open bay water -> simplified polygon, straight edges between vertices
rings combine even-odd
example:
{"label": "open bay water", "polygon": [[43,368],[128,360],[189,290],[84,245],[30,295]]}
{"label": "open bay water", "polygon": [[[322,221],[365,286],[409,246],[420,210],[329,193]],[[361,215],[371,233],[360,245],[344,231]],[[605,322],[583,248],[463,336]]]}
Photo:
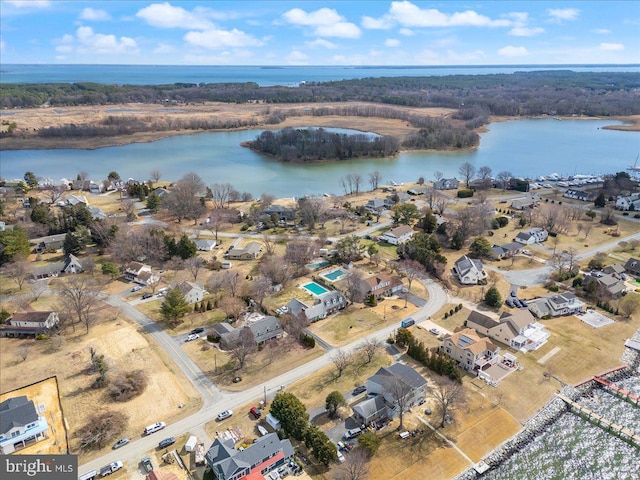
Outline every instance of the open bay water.
{"label": "open bay water", "polygon": [[412,76],[477,75],[536,71],[545,70],[570,70],[576,72],[633,72],[640,73],[640,65],[529,65],[455,66],[242,66],[150,65],[124,65],[0,64],[0,83],[47,83],[56,82],[67,83],[90,82],[109,84],[156,85],[179,83],[223,83],[254,82],[261,86],[271,86],[275,85],[292,86],[305,82],[320,82],[364,78]]}
{"label": "open bay water", "polygon": [[78,172],[86,171],[96,180],[105,178],[113,169],[125,178],[148,179],[151,170],[157,168],[163,173],[162,179],[174,181],[190,171],[198,173],[207,184],[230,182],[237,190],[259,195],[264,192],[283,197],[330,193],[341,194],[340,178],[350,173],[360,173],[366,181],[367,174],[377,170],[382,174],[383,182],[415,182],[420,176],[431,181],[436,170],[448,177],[459,176],[458,169],[466,161],[477,167],[489,166],[495,175],[506,169],[517,176],[532,177],[554,173],[562,175],[615,173],[632,165],[640,151],[640,133],[602,129],[619,121],[599,120],[524,119],[490,124],[488,131],[482,134],[479,149],[453,152],[413,151],[402,152],[397,157],[316,163],[283,163],[240,146],[241,142],[254,139],[262,130],[202,133],[176,136],[153,142],[102,148],[94,150],[68,149],[0,151],[0,176],[6,179],[22,178],[26,171],[32,171],[39,177],[55,179],[75,178]]}

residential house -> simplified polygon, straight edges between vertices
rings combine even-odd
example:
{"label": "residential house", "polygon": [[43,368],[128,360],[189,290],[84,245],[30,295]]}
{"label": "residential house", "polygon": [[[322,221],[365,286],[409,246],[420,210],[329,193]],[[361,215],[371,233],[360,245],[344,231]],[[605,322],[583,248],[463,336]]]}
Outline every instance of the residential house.
{"label": "residential house", "polygon": [[35,407],[33,400],[28,400],[27,396],[19,396],[17,397],[9,398],[0,403],[0,454],[6,455],[11,453],[30,444],[37,442],[46,438],[49,427],[45,415],[41,416],[39,411]]}
{"label": "residential house", "polygon": [[632,257],[626,262],[624,267],[627,272],[636,277],[640,277],[640,260],[639,260]]}
{"label": "residential house", "polygon": [[526,351],[531,351],[536,350],[546,343],[551,334],[538,322],[528,310],[518,310],[512,313],[510,312],[504,312],[497,321],[486,315],[476,311],[472,311],[466,321],[465,325],[492,339],[503,343],[515,349]]}
{"label": "residential house", "polygon": [[91,181],[89,185],[89,192],[93,194],[97,194],[101,193],[101,188],[102,184],[98,184],[92,181]]}
{"label": "residential house", "polygon": [[541,243],[547,240],[548,236],[548,231],[543,228],[536,227],[532,228],[525,232],[519,232],[515,238],[515,242],[521,243],[525,245],[531,245],[537,243]]}
{"label": "residential house", "polygon": [[209,217],[205,219],[205,223],[215,222],[216,221],[224,223],[230,223],[234,224],[239,223],[243,220],[244,216],[244,212],[236,209],[224,208],[219,208],[211,210]]}
{"label": "residential house", "polygon": [[107,216],[104,212],[103,210],[98,207],[92,206],[88,206],[87,208],[92,216],[93,219],[100,220],[107,218]]}
{"label": "residential house", "polygon": [[66,235],[67,234],[57,234],[39,238],[40,241],[37,245],[35,249],[36,253],[49,252],[55,252],[62,249]]}
{"label": "residential house", "polygon": [[347,302],[343,294],[338,291],[330,291],[321,295],[316,298],[313,305],[307,305],[298,299],[293,299],[287,304],[288,310],[291,314],[296,315],[303,313],[310,322],[314,322],[325,318],[329,315],[346,307]]}
{"label": "residential house", "polygon": [[585,277],[583,281],[583,288],[590,288],[587,286],[594,282],[609,296],[613,298],[617,298],[623,295],[626,291],[626,287],[624,279],[622,279],[620,275],[616,273],[607,273],[603,272],[593,272]]}
{"label": "residential house", "polygon": [[382,367],[372,376],[368,378],[366,384],[368,393],[372,397],[353,406],[354,417],[358,423],[365,424],[384,418],[392,419],[401,412],[398,400],[399,393],[404,393],[401,403],[403,404],[405,411],[412,406],[419,404],[423,401],[427,390],[427,382],[415,369],[400,363],[396,363],[388,367]]}
{"label": "residential house", "polygon": [[244,329],[249,329],[257,346],[275,338],[280,338],[284,332],[277,318],[273,316],[264,316],[263,318],[256,320],[249,321],[243,326],[236,328],[231,327],[230,325],[217,328],[216,331],[221,338],[220,343],[221,348],[226,349],[232,348],[234,344],[240,336],[240,332]]}
{"label": "residential house", "polygon": [[576,313],[584,311],[585,307],[585,303],[577,298],[576,295],[569,293],[560,293],[552,296],[544,297],[528,301],[528,308],[537,318],[554,317],[565,315],[572,315]]}
{"label": "residential house", "polygon": [[379,273],[381,274],[362,280],[363,288],[366,295],[369,296],[373,294],[376,299],[380,298],[382,296],[389,296],[402,290],[403,285],[399,277],[392,277],[385,273]]}
{"label": "residential house", "polygon": [[477,374],[497,361],[500,348],[495,345],[489,338],[481,338],[476,331],[470,328],[465,328],[457,331],[452,334],[447,334],[438,349],[438,351],[455,360],[460,368]]}
{"label": "residential house", "polygon": [[9,337],[36,336],[40,334],[46,334],[58,327],[59,321],[58,313],[54,311],[32,311],[30,312],[21,312],[15,313],[6,320],[4,324],[0,325],[0,336]]}
{"label": "residential house", "polygon": [[587,202],[591,202],[595,199],[596,195],[594,193],[588,192],[572,189],[567,189],[563,195],[563,197]]}
{"label": "residential house", "polygon": [[533,208],[539,204],[540,198],[536,195],[532,195],[530,196],[520,197],[513,199],[511,204],[511,208],[517,210],[523,210],[529,208]]}
{"label": "residential house", "polygon": [[159,281],[160,277],[152,272],[152,267],[146,264],[134,261],[129,264],[125,270],[125,278],[130,281],[146,286],[151,285]]}
{"label": "residential house", "polygon": [[35,267],[31,273],[32,279],[40,279],[59,276],[61,274],[72,274],[81,273],[84,269],[84,268],[80,260],[73,254],[69,254],[63,262],[58,262],[48,263],[39,267]]}
{"label": "residential house", "polygon": [[279,478],[269,475],[269,473],[286,464],[293,459],[294,451],[291,443],[288,439],[280,440],[276,432],[257,438],[249,447],[236,449],[234,440],[217,438],[212,444],[205,455],[205,459],[216,480],[240,480],[246,478],[253,480],[261,480]]}
{"label": "residential house", "polygon": [[473,259],[465,255],[455,262],[452,272],[458,279],[461,284],[466,285],[475,285],[484,283],[487,278],[487,274],[483,269],[482,261],[478,259]]}
{"label": "residential house", "polygon": [[201,302],[206,294],[207,294],[206,290],[201,287],[197,284],[192,282],[184,281],[176,286],[182,293],[186,301],[190,304]]}
{"label": "residential house", "polygon": [[390,209],[397,204],[406,202],[410,200],[410,194],[403,192],[394,192],[393,194],[386,196],[385,201],[385,207]]}
{"label": "residential house", "polygon": [[385,232],[380,238],[380,239],[385,241],[393,245],[399,245],[405,243],[413,237],[413,230],[410,226],[406,225],[400,225]]}
{"label": "residential house", "polygon": [[602,272],[606,274],[614,274],[618,275],[621,279],[625,279],[626,275],[625,274],[625,268],[623,265],[619,264],[613,264],[607,266],[603,268]]}
{"label": "residential house", "polygon": [[278,205],[271,205],[262,211],[264,214],[269,216],[276,215],[280,221],[286,222],[291,221],[295,219],[296,211],[295,209],[284,206]]}
{"label": "residential house", "polygon": [[509,258],[521,253],[523,249],[523,244],[516,242],[512,242],[504,245],[493,245],[491,251],[491,257],[495,260]]}
{"label": "residential house", "polygon": [[88,205],[88,201],[85,195],[79,195],[71,194],[66,197],[67,204],[73,206],[80,204],[82,204],[86,206]]}
{"label": "residential house", "polygon": [[433,187],[436,190],[451,190],[458,189],[460,182],[456,178],[452,178],[448,179],[444,178],[434,182]]}
{"label": "residential house", "polygon": [[212,251],[216,246],[216,241],[212,239],[195,239],[194,242],[198,251]]}
{"label": "residential house", "polygon": [[618,210],[629,211],[629,210],[636,211],[640,211],[640,193],[634,193],[630,195],[619,195],[616,200],[615,208]]}
{"label": "residential house", "polygon": [[262,253],[262,245],[257,242],[250,242],[243,248],[234,248],[228,252],[225,256],[230,259],[241,260],[252,260],[258,258]]}
{"label": "residential house", "polygon": [[374,198],[369,200],[368,200],[364,207],[367,210],[373,213],[375,213],[384,209],[388,208],[387,205],[386,199],[378,198]]}
{"label": "residential house", "polygon": [[168,194],[169,192],[166,188],[162,187],[157,187],[159,188],[155,188],[152,192],[160,198],[162,198]]}

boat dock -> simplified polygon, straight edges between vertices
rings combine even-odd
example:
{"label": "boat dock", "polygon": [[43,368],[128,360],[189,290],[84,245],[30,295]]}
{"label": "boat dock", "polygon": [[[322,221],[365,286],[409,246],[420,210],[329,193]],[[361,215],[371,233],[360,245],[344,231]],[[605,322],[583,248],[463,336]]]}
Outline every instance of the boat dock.
{"label": "boat dock", "polygon": [[636,395],[624,389],[620,388],[608,381],[600,377],[594,377],[594,381],[603,386],[607,390],[616,396],[621,398],[627,401],[635,406],[640,406],[640,398]]}
{"label": "boat dock", "polygon": [[569,407],[569,409],[611,434],[620,438],[628,443],[640,449],[640,436],[628,428],[614,423],[572,400],[563,394],[557,393],[556,396],[566,403]]}

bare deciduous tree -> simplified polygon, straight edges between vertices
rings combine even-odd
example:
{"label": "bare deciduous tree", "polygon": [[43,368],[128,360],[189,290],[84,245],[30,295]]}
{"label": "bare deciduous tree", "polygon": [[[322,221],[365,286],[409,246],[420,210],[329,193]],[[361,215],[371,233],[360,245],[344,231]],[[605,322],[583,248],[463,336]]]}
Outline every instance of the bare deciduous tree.
{"label": "bare deciduous tree", "polygon": [[266,256],[270,256],[274,254],[276,249],[277,243],[277,237],[268,234],[264,234],[262,241],[263,239],[264,251]]}
{"label": "bare deciduous tree", "polygon": [[397,377],[390,377],[385,383],[384,387],[393,400],[395,405],[394,412],[398,414],[400,424],[398,428],[403,429],[403,423],[404,415],[408,410],[411,405],[412,395],[413,390],[410,384],[409,384]]}
{"label": "bare deciduous tree", "polygon": [[48,184],[42,188],[43,193],[44,191],[44,197],[46,201],[52,205],[59,201],[62,195],[65,190],[62,186],[58,185]]}
{"label": "bare deciduous tree", "polygon": [[444,174],[440,171],[434,171],[433,174],[436,181],[437,181],[441,180],[444,176]]}
{"label": "bare deciduous tree", "polygon": [[502,186],[503,190],[506,190],[510,182],[513,177],[512,173],[508,171],[502,171],[498,173],[497,178]]}
{"label": "bare deciduous tree", "polygon": [[152,169],[150,172],[150,179],[155,183],[157,183],[160,179],[162,176],[162,174],[160,170],[158,169]]}
{"label": "bare deciduous tree", "polygon": [[223,287],[228,290],[232,297],[236,297],[243,286],[244,282],[244,277],[237,272],[226,271],[222,274],[223,278]]}
{"label": "bare deciduous tree", "polygon": [[337,480],[364,480],[368,478],[369,470],[369,459],[367,453],[361,448],[356,448],[347,455],[344,463],[337,469],[334,479]]}
{"label": "bare deciduous tree", "polygon": [[272,284],[276,285],[280,284],[284,286],[292,279],[292,269],[288,262],[281,257],[275,256],[265,257],[261,262],[259,268],[259,273],[271,280]]}
{"label": "bare deciduous tree", "polygon": [[475,174],[475,167],[469,162],[465,162],[459,167],[458,172],[465,182],[467,189],[471,180]]}
{"label": "bare deciduous tree", "polygon": [[314,242],[306,238],[298,238],[291,240],[286,243],[285,260],[298,267],[303,267],[310,262],[314,255],[315,247]]}
{"label": "bare deciduous tree", "polygon": [[126,427],[128,418],[124,413],[117,411],[109,411],[102,413],[97,413],[93,414],[87,419],[87,423],[79,430],[82,434],[79,444],[82,449],[91,450],[96,450],[105,446],[116,438]]}
{"label": "bare deciduous tree", "polygon": [[95,310],[97,309],[103,285],[92,278],[82,275],[74,275],[61,281],[60,286],[59,294],[61,301],[60,310],[64,311],[71,317],[73,329],[75,332],[75,323],[84,323],[88,335],[90,325],[93,319]]}
{"label": "bare deciduous tree", "polygon": [[220,308],[224,311],[227,318],[237,319],[246,308],[246,304],[240,298],[230,297],[225,297],[220,300],[219,303]]}
{"label": "bare deciduous tree", "polygon": [[256,278],[250,283],[250,291],[252,298],[258,302],[260,309],[262,309],[264,299],[269,292],[271,291],[272,287],[271,281],[267,278],[261,275]]}
{"label": "bare deciduous tree", "polygon": [[201,257],[195,256],[189,258],[184,261],[184,265],[190,272],[193,277],[194,281],[196,281],[199,273],[205,265],[205,261]]}
{"label": "bare deciduous tree", "polygon": [[30,353],[30,345],[25,343],[19,347],[18,346],[17,353],[19,357],[23,362],[26,361]]}
{"label": "bare deciduous tree", "polygon": [[351,303],[360,303],[364,301],[366,293],[366,287],[363,281],[363,277],[362,273],[358,270],[354,270],[345,280],[345,293],[347,297]]}
{"label": "bare deciduous tree", "polygon": [[382,175],[379,171],[375,171],[371,173],[369,173],[369,182],[371,187],[371,191],[376,191],[382,179]]}
{"label": "bare deciduous tree", "polygon": [[423,265],[419,262],[415,260],[403,260],[398,263],[399,271],[403,273],[408,283],[408,290],[411,290],[411,286],[414,279],[425,273],[425,269]]}
{"label": "bare deciduous tree", "polygon": [[436,400],[437,404],[438,404],[441,416],[440,427],[443,428],[450,411],[454,409],[456,405],[461,404],[464,400],[464,392],[461,384],[453,381],[446,377],[438,377],[435,382],[435,386],[429,390],[429,395]]}
{"label": "bare deciduous tree", "polygon": [[48,289],[49,281],[48,279],[40,279],[42,280],[37,280],[30,284],[31,294],[33,301],[37,301],[44,292]]}
{"label": "bare deciduous tree", "polygon": [[243,327],[240,331],[237,339],[232,343],[230,352],[232,357],[238,362],[238,370],[242,370],[245,366],[247,358],[250,354],[254,353],[257,349],[253,334],[249,327]]}
{"label": "bare deciduous tree", "polygon": [[20,292],[24,284],[31,275],[31,270],[28,262],[24,259],[17,258],[15,261],[5,264],[2,270],[4,271],[5,275],[14,281],[18,285]]}
{"label": "bare deciduous tree", "polygon": [[341,377],[344,371],[351,362],[351,355],[342,349],[337,349],[331,357],[332,361],[337,369],[337,378]]}
{"label": "bare deciduous tree", "polygon": [[368,338],[362,342],[359,349],[365,354],[366,358],[366,363],[371,363],[371,362],[382,345],[381,341],[375,338]]}
{"label": "bare deciduous tree", "polygon": [[230,194],[233,189],[232,185],[229,183],[218,184],[220,183],[214,183],[211,187],[211,191],[213,195],[212,199],[215,208],[224,208],[225,204],[230,201]]}

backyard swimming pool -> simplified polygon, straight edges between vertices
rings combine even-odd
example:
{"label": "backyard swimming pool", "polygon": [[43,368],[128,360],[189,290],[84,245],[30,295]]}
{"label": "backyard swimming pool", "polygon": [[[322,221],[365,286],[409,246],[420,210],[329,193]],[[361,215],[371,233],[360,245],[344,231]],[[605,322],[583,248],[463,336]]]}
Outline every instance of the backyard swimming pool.
{"label": "backyard swimming pool", "polygon": [[328,292],[328,290],[320,285],[314,282],[311,282],[304,285],[303,284],[303,288],[307,290],[312,294],[316,296],[319,296],[323,294]]}
{"label": "backyard swimming pool", "polygon": [[336,269],[326,273],[321,273],[320,276],[332,282],[334,282],[342,277],[346,274],[346,272],[339,268]]}

